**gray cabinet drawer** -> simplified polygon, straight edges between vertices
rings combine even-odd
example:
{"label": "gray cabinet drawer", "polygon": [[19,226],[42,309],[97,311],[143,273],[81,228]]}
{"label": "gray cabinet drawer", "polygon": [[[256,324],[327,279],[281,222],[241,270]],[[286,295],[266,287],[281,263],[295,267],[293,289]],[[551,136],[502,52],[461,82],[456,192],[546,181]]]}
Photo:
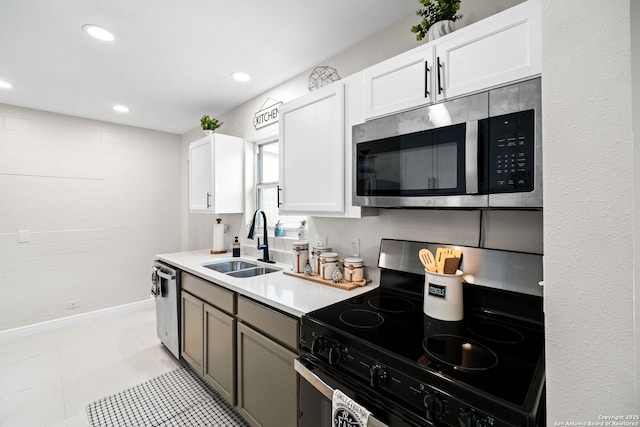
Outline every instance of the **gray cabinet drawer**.
{"label": "gray cabinet drawer", "polygon": [[250,300],[239,295],[237,317],[245,323],[252,325],[254,328],[273,338],[288,347],[293,351],[297,351],[298,337],[298,319],[289,316]]}
{"label": "gray cabinet drawer", "polygon": [[182,275],[182,290],[186,291],[208,303],[231,314],[235,314],[235,293],[229,290],[219,286],[213,283],[183,272]]}

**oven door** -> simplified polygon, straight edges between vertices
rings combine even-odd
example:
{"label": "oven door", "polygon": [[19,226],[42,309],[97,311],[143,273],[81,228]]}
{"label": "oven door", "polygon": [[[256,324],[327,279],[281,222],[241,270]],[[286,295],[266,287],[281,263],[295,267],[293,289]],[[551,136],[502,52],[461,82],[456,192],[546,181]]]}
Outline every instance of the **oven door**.
{"label": "oven door", "polygon": [[[322,420],[320,427],[332,427],[331,415],[333,392],[338,389],[371,412],[368,423],[368,427],[415,427],[427,425],[426,420],[416,418],[393,402],[389,401],[372,390],[363,390],[363,386],[353,383],[340,373],[330,368],[326,370],[316,362],[302,355],[294,362],[294,367],[302,379],[300,386],[300,407],[302,414],[300,426],[318,425],[318,420]],[[304,392],[305,388],[311,388],[314,392]]]}

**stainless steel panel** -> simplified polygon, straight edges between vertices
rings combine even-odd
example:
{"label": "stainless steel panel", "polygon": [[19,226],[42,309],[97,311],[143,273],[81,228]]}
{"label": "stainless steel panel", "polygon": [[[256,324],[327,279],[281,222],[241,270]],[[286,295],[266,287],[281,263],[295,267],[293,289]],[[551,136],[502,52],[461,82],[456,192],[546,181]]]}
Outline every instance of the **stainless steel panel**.
{"label": "stainless steel panel", "polygon": [[424,267],[420,261],[418,255],[419,249],[426,248],[434,253],[438,247],[451,247],[461,250],[462,256],[460,270],[464,272],[463,278],[467,283],[538,296],[542,296],[542,289],[538,283],[543,280],[543,259],[542,255],[459,246],[400,240],[382,239],[378,263],[378,267],[424,275]]}
{"label": "stainless steel panel", "polygon": [[352,127],[354,144],[431,129],[483,119],[488,117],[488,92],[481,93],[438,104],[434,104],[401,113],[372,120]]}
{"label": "stainless steel panel", "polygon": [[477,194],[479,190],[478,175],[478,121],[467,122],[466,127],[465,150],[465,172],[466,190],[467,194]]}
{"label": "stainless steel panel", "polygon": [[157,336],[176,358],[180,359],[180,352],[178,328],[178,272],[175,270],[163,264],[156,262],[153,267],[157,271],[158,281],[158,291],[155,298],[156,310]]}
{"label": "stainless steel panel", "polygon": [[489,207],[520,207],[543,208],[542,148],[542,126],[541,103],[541,79],[538,78],[495,89],[489,92],[489,116],[496,116],[533,109],[535,113],[534,134],[534,188],[533,192],[517,193],[491,194],[489,198]]}

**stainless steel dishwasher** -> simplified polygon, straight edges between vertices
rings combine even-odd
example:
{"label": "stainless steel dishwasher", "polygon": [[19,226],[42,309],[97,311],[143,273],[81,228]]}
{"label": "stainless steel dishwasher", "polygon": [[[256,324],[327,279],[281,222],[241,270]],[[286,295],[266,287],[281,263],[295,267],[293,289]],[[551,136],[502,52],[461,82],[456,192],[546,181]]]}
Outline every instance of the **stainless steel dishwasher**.
{"label": "stainless steel dishwasher", "polygon": [[179,308],[180,276],[179,271],[158,261],[155,261],[152,270],[152,274],[151,293],[154,297],[156,305],[157,336],[169,351],[178,359],[180,358],[179,337]]}

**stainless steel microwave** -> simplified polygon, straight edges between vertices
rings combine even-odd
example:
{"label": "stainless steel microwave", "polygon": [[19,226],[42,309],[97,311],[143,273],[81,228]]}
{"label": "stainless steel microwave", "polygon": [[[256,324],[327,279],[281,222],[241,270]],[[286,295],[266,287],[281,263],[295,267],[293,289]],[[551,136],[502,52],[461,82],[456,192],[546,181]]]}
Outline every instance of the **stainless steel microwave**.
{"label": "stainless steel microwave", "polygon": [[468,207],[541,208],[543,204],[542,187],[541,88],[541,79],[538,78],[376,119],[353,127],[353,199],[356,206],[389,207]]}

